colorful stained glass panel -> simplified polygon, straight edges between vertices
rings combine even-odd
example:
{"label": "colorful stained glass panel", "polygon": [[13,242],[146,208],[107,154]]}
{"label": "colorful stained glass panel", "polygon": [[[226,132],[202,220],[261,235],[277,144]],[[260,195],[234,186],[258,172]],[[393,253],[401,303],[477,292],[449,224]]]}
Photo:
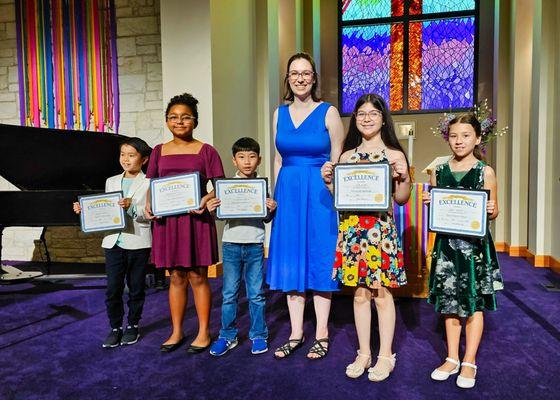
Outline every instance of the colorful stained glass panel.
{"label": "colorful stained glass panel", "polygon": [[378,18],[391,17],[391,0],[341,0],[342,4],[342,20],[346,21]]}
{"label": "colorful stained glass panel", "polygon": [[[351,113],[357,98],[366,93],[378,93],[392,106],[402,109],[402,31],[402,24],[385,24],[380,25],[353,27],[345,27],[342,31],[342,113]],[[391,94],[401,91],[397,97],[391,99]],[[392,36],[395,40],[392,44]],[[397,39],[400,33],[400,40]]]}
{"label": "colorful stained glass panel", "polygon": [[[411,50],[409,68],[409,90],[411,97],[409,101],[409,110],[444,110],[473,107],[474,98],[474,36],[475,32],[474,17],[427,21],[411,24],[410,35]],[[421,71],[416,61],[417,57],[414,53],[414,43],[418,43],[418,38],[413,36],[419,33],[415,27],[422,24],[421,37],[422,46],[421,59]]]}
{"label": "colorful stained glass panel", "polygon": [[452,12],[470,10],[475,10],[475,0],[412,0],[410,7],[410,14],[420,14],[420,9],[423,14],[427,14],[448,12]]}

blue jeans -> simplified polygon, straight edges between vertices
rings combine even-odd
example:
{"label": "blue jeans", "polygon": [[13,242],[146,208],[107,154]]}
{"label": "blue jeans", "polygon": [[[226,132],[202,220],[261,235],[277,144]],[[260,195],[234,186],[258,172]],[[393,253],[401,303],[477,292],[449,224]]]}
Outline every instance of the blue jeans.
{"label": "blue jeans", "polygon": [[242,276],[245,280],[246,292],[249,304],[249,310],[251,325],[249,333],[249,339],[268,338],[268,331],[265,320],[265,299],[263,287],[263,274],[264,252],[263,243],[255,243],[243,244],[223,242],[223,287],[222,291],[223,297],[220,337],[230,340],[237,338],[236,318],[240,285]]}

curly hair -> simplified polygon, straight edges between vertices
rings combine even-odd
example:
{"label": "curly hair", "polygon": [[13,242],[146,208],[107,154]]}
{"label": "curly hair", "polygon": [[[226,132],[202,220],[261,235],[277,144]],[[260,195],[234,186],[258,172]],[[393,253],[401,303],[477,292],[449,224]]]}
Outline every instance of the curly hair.
{"label": "curly hair", "polygon": [[172,107],[176,105],[184,105],[190,108],[195,118],[195,128],[198,124],[198,109],[197,104],[200,102],[196,98],[189,93],[182,93],[184,94],[177,95],[172,98],[171,99],[168,104],[165,112],[165,116],[166,120],[169,112]]}

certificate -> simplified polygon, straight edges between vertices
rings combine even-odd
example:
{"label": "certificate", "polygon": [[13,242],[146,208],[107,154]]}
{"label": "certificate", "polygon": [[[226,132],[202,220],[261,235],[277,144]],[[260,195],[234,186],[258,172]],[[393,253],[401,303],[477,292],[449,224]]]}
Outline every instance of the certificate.
{"label": "certificate", "polygon": [[216,179],[214,182],[216,196],[221,202],[220,206],[217,208],[216,213],[217,218],[222,219],[265,218],[268,212],[266,205],[267,191],[267,178],[261,178],[247,179],[239,178],[234,178],[230,179]]}
{"label": "certificate", "polygon": [[334,168],[334,197],[335,207],[337,210],[368,211],[388,211],[392,201],[391,187],[392,181],[391,169],[389,164],[385,162],[380,163],[336,164]]}
{"label": "certificate", "polygon": [[112,192],[95,195],[81,196],[78,198],[81,209],[81,230],[86,233],[92,232],[123,229],[125,225],[124,209],[117,203],[123,198],[123,191]]}
{"label": "certificate", "polygon": [[433,187],[431,190],[431,199],[429,211],[429,230],[440,233],[463,236],[484,237],[487,232],[487,214],[486,207],[489,194],[488,190],[479,190],[461,189],[441,188]]}
{"label": "certificate", "polygon": [[154,216],[165,216],[183,214],[200,207],[201,196],[199,172],[185,174],[153,179],[150,182],[151,196],[151,208]]}

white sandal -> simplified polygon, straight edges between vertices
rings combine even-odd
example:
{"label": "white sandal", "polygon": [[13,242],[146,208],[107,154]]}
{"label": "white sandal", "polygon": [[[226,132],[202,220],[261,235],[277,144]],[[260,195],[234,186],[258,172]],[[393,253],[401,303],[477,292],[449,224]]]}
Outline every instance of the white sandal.
{"label": "white sandal", "polygon": [[388,361],[390,365],[389,369],[377,367],[373,367],[368,369],[368,380],[375,382],[380,382],[388,378],[394,369],[396,362],[396,353],[389,357],[385,356],[377,356],[378,359]]}
{"label": "white sandal", "polygon": [[433,380],[440,381],[444,381],[448,379],[450,375],[453,375],[458,373],[460,369],[461,363],[457,360],[448,357],[444,360],[451,363],[456,365],[456,367],[452,370],[448,372],[449,371],[444,371],[437,369],[436,369],[431,373],[431,377]]}
{"label": "white sandal", "polygon": [[462,362],[462,366],[466,366],[474,369],[474,378],[468,378],[464,377],[461,375],[458,376],[456,382],[457,386],[461,388],[468,389],[473,388],[475,385],[476,380],[477,366],[471,363],[466,362]]}
{"label": "white sandal", "polygon": [[[363,354],[357,351],[357,356],[354,362],[346,367],[346,375],[350,378],[357,378],[361,376],[365,371],[365,369],[371,367],[371,355]],[[365,367],[360,366],[357,360],[361,357],[367,358]]]}

